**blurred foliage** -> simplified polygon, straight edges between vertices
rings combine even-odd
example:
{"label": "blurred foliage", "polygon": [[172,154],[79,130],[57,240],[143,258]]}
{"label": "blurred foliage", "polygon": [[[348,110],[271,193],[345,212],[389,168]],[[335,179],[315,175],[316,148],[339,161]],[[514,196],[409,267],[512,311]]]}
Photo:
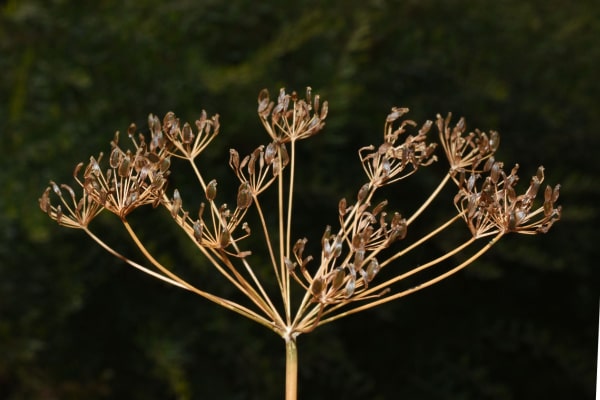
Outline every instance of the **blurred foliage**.
{"label": "blurred foliage", "polygon": [[[91,3],[68,0],[11,0],[0,3],[0,150],[2,154],[0,212],[0,399],[187,399],[204,398],[257,399],[280,398],[283,391],[283,342],[263,329],[203,301],[125,268],[80,234],[58,228],[38,210],[37,200],[49,180],[67,181],[74,164],[107,149],[113,133],[134,121],[143,132],[147,114],[174,111],[185,120],[194,120],[202,109],[222,115],[222,133],[201,161],[217,178],[228,177],[227,150],[234,146],[244,153],[267,140],[256,116],[256,95],[265,86],[274,93],[282,86],[300,91],[308,84],[331,103],[327,129],[302,150],[304,183],[299,188],[299,201],[315,218],[306,220],[306,236],[320,234],[339,198],[361,186],[356,149],[376,141],[390,106],[409,106],[418,122],[450,111],[466,117],[470,128],[498,129],[503,137],[499,156],[509,165],[519,161],[523,177],[534,173],[538,164],[545,164],[549,183],[562,183],[563,220],[545,237],[509,237],[467,272],[404,300],[340,322],[300,338],[300,398],[441,399],[593,398],[599,286],[597,231],[600,184],[597,151],[599,147],[600,65],[600,5],[594,0],[571,2],[553,0],[474,2],[465,0],[437,1],[352,0],[287,2],[238,0],[170,1],[103,0]],[[178,264],[199,263],[167,228],[169,217],[146,227],[151,245]],[[431,176],[422,171],[392,203],[410,210],[423,199],[417,194],[431,186]],[[109,242],[122,243],[114,221],[102,219],[96,223]]]}

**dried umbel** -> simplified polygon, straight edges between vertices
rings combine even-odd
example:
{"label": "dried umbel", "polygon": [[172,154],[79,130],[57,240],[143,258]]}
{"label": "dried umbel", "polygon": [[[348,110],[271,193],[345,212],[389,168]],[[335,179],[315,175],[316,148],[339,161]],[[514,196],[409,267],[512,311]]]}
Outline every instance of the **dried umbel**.
{"label": "dried umbel", "polygon": [[[385,120],[383,133],[379,141],[359,149],[358,158],[365,173],[365,180],[357,182],[354,197],[339,199],[336,213],[320,238],[292,237],[294,220],[304,217],[294,212],[296,157],[296,143],[322,132],[328,112],[328,104],[308,88],[304,98],[281,89],[275,102],[264,89],[258,96],[258,115],[270,139],[243,157],[234,148],[229,151],[228,163],[237,179],[233,186],[235,197],[228,202],[221,199],[219,184],[197,165],[196,160],[221,130],[218,115],[209,118],[204,110],[193,125],[181,122],[171,111],[161,120],[150,113],[148,120],[149,136],[138,134],[134,124],[128,128],[129,148],[120,146],[117,132],[106,160],[102,154],[76,166],[74,178],[82,193],[79,198],[70,186],[51,183],[39,200],[41,209],[61,225],[82,230],[109,252],[130,265],[156,278],[190,291],[261,324],[281,336],[286,342],[286,393],[288,400],[296,397],[297,336],[350,314],[369,309],[433,285],[466,267],[491,248],[503,235],[514,232],[528,234],[545,233],[561,217],[561,207],[556,205],[560,186],[544,188],[542,201],[535,200],[544,179],[544,169],[540,167],[523,195],[517,194],[517,165],[507,174],[494,156],[499,144],[498,132],[468,131],[463,117],[452,127],[450,115],[420,124],[405,118],[408,108],[393,108]],[[164,209],[187,236],[206,260],[240,292],[247,301],[234,301],[215,293],[211,293],[182,278],[173,267],[163,265],[151,254],[128,221],[129,214],[146,205]],[[448,172],[441,177],[439,184],[414,212],[403,215],[380,196],[380,188],[397,183],[439,160],[435,152],[440,145],[448,164]],[[113,249],[91,232],[90,223],[104,209],[115,214],[152,268],[148,268]],[[204,195],[189,208],[179,188],[168,189],[171,160],[186,160]],[[411,225],[417,222],[426,224],[425,212],[441,194],[448,183],[456,184],[457,194],[446,202],[452,215],[441,225],[415,231],[430,232],[419,237],[412,235]],[[406,254],[446,233],[445,243],[455,239],[454,248],[415,267],[397,261]],[[459,239],[449,227],[466,222],[470,233],[465,240]],[[268,189],[276,192],[277,204],[265,204],[262,196]],[[249,234],[259,235],[255,249],[242,248]],[[258,224],[252,228],[245,220],[249,212],[255,213]],[[265,260],[271,264],[270,274],[253,264]],[[275,209],[276,221],[268,220],[265,208]],[[438,129],[437,144],[428,136],[434,125]],[[418,280],[417,284],[401,286],[408,276]],[[318,254],[308,254],[312,243],[319,247]],[[435,274],[418,275],[434,266]],[[273,281],[277,290],[272,294],[267,289]],[[52,204],[51,196],[57,196],[60,203]]]}
{"label": "dried umbel", "polygon": [[[455,203],[474,236],[478,238],[485,236],[513,232],[527,234],[546,233],[555,221],[560,220],[561,212],[561,206],[555,206],[559,194],[560,184],[554,187],[546,186],[543,203],[537,208],[533,209],[535,198],[544,179],[544,168],[540,165],[536,175],[532,177],[527,191],[521,195],[517,195],[515,187],[519,179],[517,175],[518,165],[513,168],[509,174],[504,173],[501,162],[494,162],[489,169],[489,175],[483,178],[478,174],[472,173],[468,178],[462,173],[459,182],[459,192],[455,198]],[[479,188],[476,181],[482,181]]]}

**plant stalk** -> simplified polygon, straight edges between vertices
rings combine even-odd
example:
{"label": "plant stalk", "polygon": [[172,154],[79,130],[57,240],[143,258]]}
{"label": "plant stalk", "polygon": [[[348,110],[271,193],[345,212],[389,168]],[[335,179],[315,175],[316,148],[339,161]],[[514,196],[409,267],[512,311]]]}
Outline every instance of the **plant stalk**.
{"label": "plant stalk", "polygon": [[286,375],[285,400],[297,400],[297,387],[298,365],[297,347],[295,338],[289,336],[285,338],[286,342]]}

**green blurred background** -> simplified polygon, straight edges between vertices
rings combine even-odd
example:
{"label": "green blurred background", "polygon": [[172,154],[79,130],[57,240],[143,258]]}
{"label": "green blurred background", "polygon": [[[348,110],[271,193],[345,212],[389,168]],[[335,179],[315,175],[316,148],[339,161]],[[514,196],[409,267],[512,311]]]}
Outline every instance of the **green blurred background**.
{"label": "green blurred background", "polygon": [[[433,119],[438,112],[466,116],[469,128],[498,129],[502,137],[499,156],[509,166],[519,161],[523,182],[543,163],[549,184],[562,183],[563,218],[546,236],[508,237],[468,270],[432,288],[386,306],[330,324],[300,338],[300,398],[389,399],[592,399],[595,391],[599,289],[598,244],[600,117],[600,4],[596,0],[402,1],[230,1],[27,0],[0,2],[0,186],[0,399],[275,399],[283,397],[284,342],[261,327],[183,291],[170,287],[128,268],[98,248],[83,233],[60,228],[40,211],[36,202],[50,179],[69,183],[73,165],[107,149],[113,133],[135,121],[143,132],[147,114],[174,111],[184,120],[193,121],[202,109],[221,115],[222,131],[202,160],[208,176],[228,178],[227,151],[232,146],[244,153],[267,140],[256,115],[256,95],[265,86],[274,96],[280,87],[301,91],[309,84],[331,104],[325,132],[304,145],[303,172],[312,178],[299,187],[300,202],[316,218],[306,219],[304,228],[317,239],[340,196],[351,194],[361,185],[356,149],[378,141],[385,117],[392,106],[408,106],[415,120]],[[180,243],[166,213],[145,225],[148,243],[167,263],[202,263]],[[420,172],[392,202],[398,210],[415,208],[434,174]],[[94,224],[107,240],[126,248],[116,222],[102,217]],[[204,284],[216,291],[229,290],[209,281]],[[186,186],[179,176],[174,185]]]}

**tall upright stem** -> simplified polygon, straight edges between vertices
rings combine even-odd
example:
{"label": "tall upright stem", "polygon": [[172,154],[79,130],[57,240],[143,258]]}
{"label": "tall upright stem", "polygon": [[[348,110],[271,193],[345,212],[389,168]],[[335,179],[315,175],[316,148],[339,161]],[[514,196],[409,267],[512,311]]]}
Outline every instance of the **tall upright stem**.
{"label": "tall upright stem", "polygon": [[286,342],[286,385],[285,389],[286,393],[285,398],[287,400],[297,400],[297,387],[298,365],[297,347],[295,338],[289,337],[289,336],[285,338]]}

